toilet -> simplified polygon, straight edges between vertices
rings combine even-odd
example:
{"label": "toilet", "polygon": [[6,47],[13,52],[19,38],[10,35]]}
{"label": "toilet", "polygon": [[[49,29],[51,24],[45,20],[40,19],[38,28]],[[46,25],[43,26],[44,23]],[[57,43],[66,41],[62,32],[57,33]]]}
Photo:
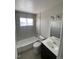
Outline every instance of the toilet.
{"label": "toilet", "polygon": [[39,38],[39,41],[34,43],[33,45],[34,53],[35,54],[37,55],[40,54],[41,48],[41,41],[45,39],[44,37],[40,35],[38,38]]}
{"label": "toilet", "polygon": [[33,45],[34,50],[34,54],[38,55],[40,53],[41,49],[40,50],[41,44],[41,42],[35,42]]}

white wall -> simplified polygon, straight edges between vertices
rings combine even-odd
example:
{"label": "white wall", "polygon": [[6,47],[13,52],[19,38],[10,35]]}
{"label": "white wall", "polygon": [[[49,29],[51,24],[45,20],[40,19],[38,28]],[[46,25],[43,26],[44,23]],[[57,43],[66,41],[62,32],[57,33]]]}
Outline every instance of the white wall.
{"label": "white wall", "polygon": [[57,5],[56,6],[46,10],[42,12],[41,13],[41,21],[40,18],[40,13],[37,14],[37,32],[47,38],[48,37],[50,36],[50,22],[51,16],[60,15],[64,14],[63,13],[63,3],[61,3]]}
{"label": "white wall", "polygon": [[37,14],[36,21],[36,32],[39,34],[41,34],[40,31],[41,33],[40,28],[40,14]]}

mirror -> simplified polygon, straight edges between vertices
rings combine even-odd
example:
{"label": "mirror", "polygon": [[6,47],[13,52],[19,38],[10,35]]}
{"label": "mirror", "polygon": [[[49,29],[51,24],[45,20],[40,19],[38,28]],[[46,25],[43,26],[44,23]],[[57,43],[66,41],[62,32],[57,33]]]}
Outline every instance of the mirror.
{"label": "mirror", "polygon": [[50,36],[56,36],[54,37],[60,38],[61,37],[60,34],[61,36],[62,25],[63,21],[61,16],[51,16],[50,25]]}

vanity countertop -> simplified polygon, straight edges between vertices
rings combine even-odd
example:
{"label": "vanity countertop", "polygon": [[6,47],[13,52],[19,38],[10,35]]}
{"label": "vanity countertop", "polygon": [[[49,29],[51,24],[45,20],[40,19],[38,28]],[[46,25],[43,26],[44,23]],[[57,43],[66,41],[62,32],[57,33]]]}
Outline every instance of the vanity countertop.
{"label": "vanity countertop", "polygon": [[59,47],[60,43],[60,39],[53,36],[51,37],[50,37],[42,41],[43,44],[53,53],[57,56],[58,56]]}

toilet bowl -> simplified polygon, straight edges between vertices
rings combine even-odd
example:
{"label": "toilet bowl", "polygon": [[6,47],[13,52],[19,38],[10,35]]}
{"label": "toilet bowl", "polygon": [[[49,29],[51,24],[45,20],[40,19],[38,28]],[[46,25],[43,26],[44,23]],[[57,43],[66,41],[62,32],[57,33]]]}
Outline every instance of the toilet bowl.
{"label": "toilet bowl", "polygon": [[39,54],[41,50],[40,45],[41,47],[41,42],[36,42],[33,44],[34,52],[37,56]]}
{"label": "toilet bowl", "polygon": [[34,51],[35,54],[39,54],[41,50],[41,41],[45,39],[43,36],[39,35],[38,37],[39,39],[37,43],[36,41],[33,45]]}

